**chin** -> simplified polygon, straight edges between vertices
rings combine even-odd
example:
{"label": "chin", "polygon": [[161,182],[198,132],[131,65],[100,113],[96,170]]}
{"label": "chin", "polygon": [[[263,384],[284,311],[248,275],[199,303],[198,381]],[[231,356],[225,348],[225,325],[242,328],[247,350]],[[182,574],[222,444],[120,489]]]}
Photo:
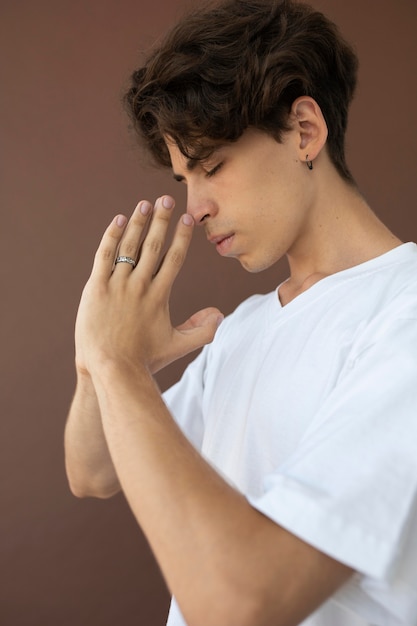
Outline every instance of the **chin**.
{"label": "chin", "polygon": [[258,261],[242,258],[237,258],[243,268],[250,273],[259,273],[268,269],[277,261],[266,262],[264,259],[263,264],[260,259]]}

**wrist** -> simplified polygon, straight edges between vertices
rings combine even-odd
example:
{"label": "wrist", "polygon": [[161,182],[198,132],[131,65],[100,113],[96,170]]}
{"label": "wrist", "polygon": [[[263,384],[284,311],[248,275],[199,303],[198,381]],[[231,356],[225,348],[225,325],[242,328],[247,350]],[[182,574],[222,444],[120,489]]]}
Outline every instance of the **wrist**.
{"label": "wrist", "polygon": [[103,387],[110,388],[119,382],[129,385],[131,381],[136,385],[140,385],[141,381],[147,384],[149,380],[153,380],[152,374],[147,367],[139,362],[134,362],[121,358],[106,358],[94,367],[92,371],[91,378],[92,384],[96,387]]}
{"label": "wrist", "polygon": [[143,414],[149,405],[153,406],[156,399],[160,399],[160,391],[154,379],[148,369],[142,364],[128,362],[119,360],[107,360],[91,373],[94,386],[101,409],[103,421],[107,422],[116,416],[118,421],[121,414],[132,415]]}
{"label": "wrist", "polygon": [[92,378],[89,372],[82,368],[78,368],[76,365],[76,391],[86,395],[96,396]]}
{"label": "wrist", "polygon": [[86,368],[82,367],[81,367],[76,364],[75,367],[76,373],[77,383],[84,384],[92,384],[92,379],[90,373]]}

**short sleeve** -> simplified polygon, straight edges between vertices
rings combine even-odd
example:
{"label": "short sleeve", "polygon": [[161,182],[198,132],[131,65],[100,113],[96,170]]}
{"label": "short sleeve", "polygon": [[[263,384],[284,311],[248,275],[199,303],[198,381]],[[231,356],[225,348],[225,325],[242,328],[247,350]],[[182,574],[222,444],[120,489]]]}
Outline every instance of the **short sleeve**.
{"label": "short sleeve", "polygon": [[202,407],[204,388],[204,380],[208,348],[207,345],[194,360],[190,363],[179,381],[162,394],[165,403],[184,434],[197,449],[201,451],[201,446],[204,434],[204,424]]}
{"label": "short sleeve", "polygon": [[336,386],[315,416],[297,448],[290,458],[273,473],[264,478],[262,496],[250,499],[251,504],[276,522],[318,549],[353,568],[362,575],[361,592],[367,594],[386,611],[393,610],[400,620],[382,623],[415,624],[417,617],[417,526],[416,505],[417,483],[417,322],[415,318],[403,317],[392,322],[363,345],[358,345],[349,358]]}

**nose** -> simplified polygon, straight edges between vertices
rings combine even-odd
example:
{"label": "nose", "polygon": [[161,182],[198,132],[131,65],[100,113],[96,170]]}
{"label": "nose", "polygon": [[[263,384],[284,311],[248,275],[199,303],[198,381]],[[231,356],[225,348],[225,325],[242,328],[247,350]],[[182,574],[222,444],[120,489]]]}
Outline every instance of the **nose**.
{"label": "nose", "polygon": [[218,210],[216,202],[210,198],[208,194],[204,192],[203,186],[192,185],[188,182],[187,189],[187,211],[193,218],[197,225],[201,225],[216,215]]}

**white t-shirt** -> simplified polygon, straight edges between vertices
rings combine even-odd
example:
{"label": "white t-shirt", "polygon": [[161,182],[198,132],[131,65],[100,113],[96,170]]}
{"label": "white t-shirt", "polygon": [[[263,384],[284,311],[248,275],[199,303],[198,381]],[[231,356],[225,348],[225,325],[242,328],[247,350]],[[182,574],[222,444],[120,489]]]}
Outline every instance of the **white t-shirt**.
{"label": "white t-shirt", "polygon": [[[417,620],[417,245],[408,242],[377,258],[324,278],[282,308],[276,292],[247,299],[221,325],[212,344],[205,347],[178,383],[164,394],[165,400],[186,435],[223,476],[247,497],[251,504],[279,524],[323,552],[354,568],[357,574],[315,613],[303,622],[303,626],[415,626]],[[184,622],[174,601],[168,622],[169,626],[184,626]]]}

